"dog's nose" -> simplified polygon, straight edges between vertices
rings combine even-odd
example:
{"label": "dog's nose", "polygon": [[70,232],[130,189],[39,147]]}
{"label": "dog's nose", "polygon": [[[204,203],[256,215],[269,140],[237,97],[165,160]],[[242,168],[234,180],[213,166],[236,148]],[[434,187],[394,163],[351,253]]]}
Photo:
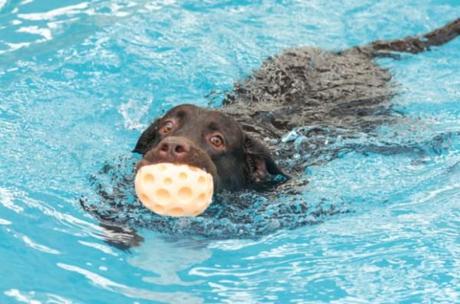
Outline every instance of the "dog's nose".
{"label": "dog's nose", "polygon": [[170,158],[171,157],[175,160],[181,160],[186,157],[190,150],[190,145],[185,139],[177,138],[169,137],[171,138],[166,138],[161,142],[159,144],[158,152],[159,156],[166,158]]}

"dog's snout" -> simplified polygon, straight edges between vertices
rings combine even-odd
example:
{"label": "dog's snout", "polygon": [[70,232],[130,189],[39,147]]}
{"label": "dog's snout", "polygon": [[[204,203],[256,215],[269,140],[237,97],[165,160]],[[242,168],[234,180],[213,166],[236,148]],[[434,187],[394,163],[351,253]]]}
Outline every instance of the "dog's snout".
{"label": "dog's snout", "polygon": [[158,154],[163,157],[171,157],[174,159],[179,160],[185,157],[190,151],[190,145],[185,139],[177,138],[167,138],[160,142],[158,150]]}
{"label": "dog's snout", "polygon": [[194,143],[185,137],[175,136],[171,136],[163,139],[155,146],[145,153],[142,159],[136,165],[136,171],[140,169],[141,167],[164,162],[189,165],[195,167],[200,168],[211,174],[215,180],[216,186],[218,182],[217,170],[213,162],[206,152]]}

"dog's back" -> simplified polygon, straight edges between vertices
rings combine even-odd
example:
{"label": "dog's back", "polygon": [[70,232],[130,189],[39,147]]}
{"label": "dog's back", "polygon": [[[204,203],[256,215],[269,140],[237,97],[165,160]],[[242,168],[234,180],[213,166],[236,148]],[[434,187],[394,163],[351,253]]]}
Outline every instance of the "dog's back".
{"label": "dog's back", "polygon": [[[280,146],[279,141],[282,136],[294,128],[302,128],[326,131],[330,138],[341,136],[354,136],[363,132],[368,133],[385,124],[395,121],[397,117],[392,113],[390,99],[395,93],[395,83],[391,81],[391,73],[375,63],[375,57],[398,57],[400,52],[416,54],[446,43],[460,35],[460,18],[441,27],[421,36],[410,36],[402,39],[386,41],[376,41],[366,45],[351,48],[343,51],[335,52],[308,47],[289,49],[278,55],[269,58],[245,80],[236,83],[233,91],[225,97],[223,111],[231,115],[242,124],[245,131],[262,140],[270,138],[266,143],[279,151],[283,159],[293,158],[293,148]],[[319,142],[313,145],[317,147],[323,143]]]}
{"label": "dog's back", "polygon": [[254,125],[259,126],[258,133],[264,137],[270,137],[283,134],[293,128],[309,125],[324,125],[330,127],[344,128],[353,127],[369,128],[374,120],[378,119],[377,114],[383,114],[388,112],[389,104],[389,98],[394,94],[390,80],[391,76],[389,72],[375,64],[368,55],[356,51],[341,53],[332,52],[306,47],[287,50],[281,54],[265,61],[260,69],[254,72],[250,77],[236,85],[234,91],[228,95],[224,103],[224,111],[232,114],[244,125],[251,121],[251,126],[248,131],[254,130]]}

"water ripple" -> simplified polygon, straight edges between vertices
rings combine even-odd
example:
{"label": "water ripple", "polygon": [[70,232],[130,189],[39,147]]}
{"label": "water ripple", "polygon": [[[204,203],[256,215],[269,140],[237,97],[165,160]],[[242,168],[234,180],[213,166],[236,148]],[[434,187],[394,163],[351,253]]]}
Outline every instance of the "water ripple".
{"label": "water ripple", "polygon": [[[130,238],[132,231],[115,232],[102,226],[79,206],[79,198],[86,197],[101,210],[107,208],[95,193],[91,179],[107,162],[120,177],[134,160],[129,154],[142,128],[170,107],[185,102],[217,108],[234,82],[245,77],[267,57],[291,46],[310,45],[333,49],[424,32],[460,16],[458,1],[409,0],[381,1],[240,1],[108,0],[88,1],[0,0],[0,261],[0,303],[123,303],[127,302],[228,303],[431,303],[457,303],[460,298],[459,194],[460,154],[459,116],[460,82],[459,39],[416,56],[406,55],[399,60],[382,59],[377,62],[390,70],[399,86],[392,105],[402,118],[397,124],[380,128],[375,134],[356,134],[355,138],[334,137],[342,131],[321,126],[306,126],[292,131],[283,144],[297,152],[295,159],[282,165],[307,165],[305,181],[296,198],[289,195],[273,200],[256,193],[242,193],[249,206],[234,206],[235,193],[223,197],[228,206],[215,204],[206,216],[191,219],[171,220],[152,216],[130,196],[123,205],[138,204],[115,214],[125,223],[130,220],[138,235],[137,247],[125,252],[106,243],[107,238]],[[323,210],[333,206],[342,211],[319,218],[304,212],[302,200]],[[114,192],[111,176],[104,176],[105,189]]]}
{"label": "water ripple", "polygon": [[65,270],[83,275],[88,280],[92,283],[104,289],[113,290],[131,298],[142,299],[167,303],[202,303],[201,299],[190,294],[177,292],[173,293],[168,293],[154,292],[137,288],[130,287],[110,280],[102,276],[82,268],[75,266],[62,263],[58,263],[57,266]]}

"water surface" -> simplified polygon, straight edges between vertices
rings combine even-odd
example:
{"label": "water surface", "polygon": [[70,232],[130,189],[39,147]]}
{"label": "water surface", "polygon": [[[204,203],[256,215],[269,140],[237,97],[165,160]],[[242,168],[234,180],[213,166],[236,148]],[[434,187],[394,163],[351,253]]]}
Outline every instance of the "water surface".
{"label": "water surface", "polygon": [[142,129],[155,117],[173,106],[184,102],[217,107],[234,82],[246,76],[268,56],[292,46],[309,45],[336,50],[378,39],[390,39],[428,31],[460,16],[460,5],[457,0],[387,1],[223,1],[85,1],[0,0],[0,213],[0,303],[293,303],[415,303],[423,302],[454,303],[460,301],[460,70],[460,39],[417,56],[403,55],[401,60],[381,59],[381,65],[391,70],[400,92],[393,100],[396,110],[407,117],[401,124],[381,127],[377,138],[362,137],[342,145],[360,147],[396,146],[409,148],[395,153],[382,153],[377,149],[344,149],[339,158],[307,169],[309,183],[302,191],[303,200],[346,207],[349,212],[328,217],[313,225],[303,225],[294,229],[273,229],[256,237],[233,235],[216,239],[144,229],[138,232],[146,239],[141,246],[126,252],[107,245],[97,221],[81,209],[78,198],[94,195],[88,178],[109,161],[128,156]]}

